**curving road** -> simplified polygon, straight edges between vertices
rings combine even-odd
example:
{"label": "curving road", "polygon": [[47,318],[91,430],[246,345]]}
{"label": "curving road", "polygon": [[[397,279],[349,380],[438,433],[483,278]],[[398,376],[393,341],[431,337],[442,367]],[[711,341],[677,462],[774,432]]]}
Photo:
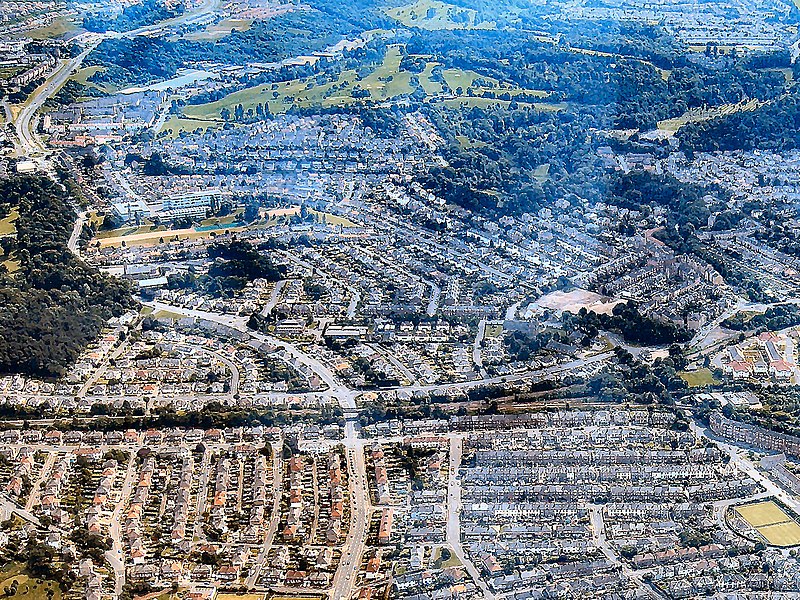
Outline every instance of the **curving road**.
{"label": "curving road", "polygon": [[42,107],[46,100],[55,94],[67,80],[74,69],[78,68],[91,51],[95,49],[102,40],[102,35],[90,40],[85,50],[72,59],[59,62],[55,69],[48,77],[43,85],[39,87],[22,107],[14,122],[17,141],[17,154],[21,157],[32,157],[46,154],[48,151],[35,131],[35,117],[38,110]]}
{"label": "curving road", "polygon": [[46,156],[48,150],[35,131],[36,113],[43,106],[47,99],[53,96],[69,78],[74,69],[78,69],[87,56],[105,39],[131,37],[156,34],[176,26],[194,23],[202,20],[217,11],[221,0],[204,0],[203,4],[186,14],[151,25],[126,32],[84,33],[72,39],[83,45],[84,50],[74,58],[60,61],[56,67],[47,77],[44,84],[34,91],[24,104],[14,120],[17,156],[33,158]]}

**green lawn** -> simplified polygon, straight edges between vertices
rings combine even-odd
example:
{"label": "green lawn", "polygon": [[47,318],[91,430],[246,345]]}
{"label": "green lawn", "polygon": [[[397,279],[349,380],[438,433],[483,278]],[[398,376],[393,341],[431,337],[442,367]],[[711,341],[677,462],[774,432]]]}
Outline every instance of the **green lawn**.
{"label": "green lawn", "polygon": [[[452,69],[445,69],[442,73],[444,80],[454,94],[461,87],[460,96],[466,96],[468,88],[473,88],[474,96],[482,96],[484,92],[492,92],[499,96],[507,93],[512,98],[523,95],[539,98],[545,98],[551,95],[548,91],[523,89],[500,81],[489,76],[482,75],[472,70]],[[482,81],[487,85],[476,85]]]}
{"label": "green lawn", "polygon": [[477,22],[477,10],[459,7],[436,0],[418,0],[414,3],[386,10],[386,14],[393,19],[408,27],[414,27],[427,30],[483,29],[495,29],[497,25],[493,22]]}
{"label": "green lawn", "polygon": [[330,213],[322,212],[312,209],[308,211],[315,215],[321,220],[324,215],[327,224],[335,226],[340,225],[345,228],[356,227],[358,226],[349,219],[335,215]]}
{"label": "green lawn", "polygon": [[[174,136],[181,132],[210,127],[221,120],[221,113],[225,108],[232,113],[240,104],[245,112],[255,111],[257,104],[267,105],[272,114],[284,113],[293,106],[305,108],[315,106],[343,106],[364,101],[353,96],[356,88],[369,92],[368,100],[380,102],[415,92],[415,87],[411,81],[413,73],[399,70],[402,56],[401,46],[389,46],[382,63],[360,81],[355,70],[347,70],[337,75],[334,80],[317,80],[309,78],[262,85],[234,92],[214,102],[184,106],[182,118],[172,117],[161,129]],[[459,98],[444,100],[446,106],[487,107],[500,105],[507,106],[509,101],[479,97],[486,91],[515,98],[524,95],[540,98],[548,97],[549,93],[539,90],[525,90],[469,70],[447,69],[441,74],[453,94],[460,88]],[[431,79],[433,70],[438,63],[428,62],[425,69],[417,77],[420,85],[432,100],[443,93],[443,83]],[[564,104],[534,103],[519,101],[537,109],[555,111],[564,108]],[[467,96],[467,90],[471,86],[476,97]],[[475,86],[476,80],[483,80],[485,86]]]}
{"label": "green lawn", "polygon": [[437,549],[435,555],[433,566],[437,569],[442,569],[461,565],[460,561],[450,549],[450,557],[445,561],[442,560],[442,549]]}
{"label": "green lawn", "polygon": [[757,99],[753,99],[744,104],[727,104],[705,110],[701,109],[691,109],[679,117],[674,118],[661,121],[657,124],[659,129],[667,131],[676,131],[685,124],[689,123],[709,120],[729,115],[741,111],[751,111],[755,110],[764,104]]}
{"label": "green lawn", "polygon": [[462,149],[468,150],[474,148],[478,148],[486,146],[487,144],[481,140],[474,140],[466,136],[460,135],[456,136],[456,138]]}
{"label": "green lawn", "polygon": [[155,226],[148,224],[137,227],[131,226],[108,230],[101,230],[96,233],[96,239],[102,239],[111,238],[124,236],[135,235],[152,232],[160,232],[167,231],[166,226]]}
{"label": "green lawn", "polygon": [[204,120],[183,118],[172,115],[167,119],[159,131],[159,133],[165,133],[168,137],[173,138],[178,137],[182,132],[193,133],[198,131],[205,132],[206,130],[220,127],[219,121],[215,120]]}
{"label": "green lawn", "polygon": [[[453,108],[470,108],[474,107],[487,108],[498,106],[508,108],[510,101],[489,98],[467,97],[459,97],[444,100],[443,105]],[[567,108],[567,103],[531,103],[518,101],[518,104],[531,107],[544,112],[556,112]]]}
{"label": "green lawn", "polygon": [[251,87],[231,94],[217,101],[205,104],[185,106],[183,113],[184,118],[209,122],[220,119],[220,112],[225,108],[231,111],[240,103],[244,110],[255,109],[257,104],[268,104],[271,113],[276,114],[285,113],[291,106],[306,107],[323,105],[327,107],[345,105],[360,101],[353,98],[352,93],[356,86],[369,91],[371,100],[381,101],[401,95],[412,93],[414,89],[410,84],[411,73],[399,71],[401,56],[399,47],[394,46],[389,48],[382,64],[359,82],[355,70],[344,70],[335,80],[317,84],[312,78]]}
{"label": "green lawn", "polygon": [[2,219],[0,219],[0,237],[8,236],[15,233],[15,227],[14,223],[19,215],[17,208],[13,208],[9,214],[9,215]]}
{"label": "green lawn", "polygon": [[231,19],[224,19],[217,23],[209,25],[205,29],[187,34],[184,37],[191,40],[210,41],[217,41],[229,35],[234,31],[244,32],[251,28],[252,23],[252,19]]}
{"label": "green lawn", "polygon": [[48,590],[53,590],[53,600],[60,600],[62,595],[57,582],[31,578],[27,572],[23,564],[17,562],[13,562],[8,564],[0,570],[0,590],[12,585],[15,580],[17,583],[17,593],[12,597],[19,600],[48,600]]}
{"label": "green lawn", "polygon": [[679,376],[686,381],[689,387],[700,387],[710,385],[715,385],[721,383],[715,379],[711,371],[705,367],[696,371],[684,371],[679,373]]}
{"label": "green lawn", "polygon": [[441,94],[443,91],[443,87],[442,82],[431,80],[433,69],[440,63],[428,62],[423,72],[418,75],[419,82],[426,94],[430,96],[435,96]]}
{"label": "green lawn", "polygon": [[69,33],[77,31],[79,27],[77,23],[69,18],[63,17],[58,17],[53,22],[46,26],[38,28],[27,30],[18,34],[13,34],[12,37],[29,37],[35,40],[42,40],[60,38]]}
{"label": "green lawn", "polygon": [[240,216],[244,213],[244,209],[237,209],[228,215],[223,217],[212,217],[201,221],[200,224],[201,227],[229,225],[239,221]]}

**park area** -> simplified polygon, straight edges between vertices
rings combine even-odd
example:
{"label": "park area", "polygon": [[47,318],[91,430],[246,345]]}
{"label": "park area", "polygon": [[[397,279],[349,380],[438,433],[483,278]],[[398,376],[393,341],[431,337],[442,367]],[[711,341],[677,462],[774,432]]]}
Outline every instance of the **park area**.
{"label": "park area", "polygon": [[[401,45],[388,46],[384,59],[366,74],[351,69],[343,71],[330,78],[318,77],[299,79],[256,86],[233,92],[218,100],[201,104],[191,104],[184,107],[181,117],[173,117],[160,129],[173,137],[184,131],[204,130],[219,124],[225,111],[232,114],[240,104],[244,113],[254,112],[259,104],[274,114],[284,113],[293,107],[297,108],[346,106],[366,101],[382,102],[414,93],[416,89],[422,88],[428,102],[440,102],[450,108],[508,106],[512,101],[543,111],[564,110],[565,103],[546,102],[550,95],[547,91],[525,89],[470,70],[458,69],[442,69],[440,63],[433,61],[428,57],[416,56],[426,61],[423,71],[416,74],[401,68],[403,50]],[[434,75],[435,68],[441,69],[441,76]]]}
{"label": "park area", "polygon": [[736,507],[735,511],[749,524],[759,532],[771,545],[783,547],[794,546],[800,544],[800,525],[773,501],[767,501]]}
{"label": "park area", "polygon": [[22,600],[61,600],[61,590],[56,582],[34,578],[30,576],[24,564],[17,562],[12,562],[0,569],[0,589],[4,590],[4,595],[13,597]]}
{"label": "park area", "polygon": [[710,369],[706,368],[702,368],[695,371],[682,371],[677,374],[687,383],[689,387],[702,387],[711,385],[715,385],[720,383],[714,376]]}
{"label": "park area", "polygon": [[438,0],[419,0],[414,3],[386,10],[387,15],[406,26],[429,30],[478,29],[495,29],[497,25],[493,22],[479,21],[476,10],[447,4]]}

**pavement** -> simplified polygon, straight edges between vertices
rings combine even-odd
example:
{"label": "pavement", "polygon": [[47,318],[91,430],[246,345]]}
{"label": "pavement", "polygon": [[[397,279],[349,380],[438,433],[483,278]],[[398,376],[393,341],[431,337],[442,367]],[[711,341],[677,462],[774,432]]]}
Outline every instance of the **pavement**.
{"label": "pavement", "polygon": [[[747,449],[728,442],[718,436],[708,428],[702,426],[692,419],[689,423],[691,429],[695,435],[702,435],[714,441],[720,449],[730,457],[732,464],[762,486],[767,492],[755,495],[748,498],[738,498],[729,504],[738,504],[750,500],[756,500],[764,497],[771,496],[778,498],[796,513],[800,514],[800,501],[762,473],[747,456]],[[724,502],[719,505],[724,506]]]}
{"label": "pavement", "polygon": [[254,565],[245,583],[246,589],[253,589],[257,583],[260,575],[266,563],[267,558],[274,541],[280,521],[281,512],[280,510],[283,487],[283,477],[282,442],[272,444],[273,462],[273,504],[269,524],[264,541]]}
{"label": "pavement", "polygon": [[80,251],[79,246],[80,236],[83,230],[83,227],[86,221],[87,215],[87,211],[80,211],[78,214],[71,234],[67,244],[68,249],[79,257],[80,255]]}
{"label": "pavement", "polygon": [[131,453],[123,485],[119,499],[112,514],[109,527],[109,536],[112,541],[112,547],[104,554],[114,573],[115,593],[118,599],[122,593],[125,582],[125,560],[122,548],[121,529],[121,513],[125,508],[133,487],[137,474],[135,453]]}
{"label": "pavement", "polygon": [[459,475],[462,453],[463,441],[460,436],[453,435],[450,439],[450,451],[447,508],[446,538],[448,546],[452,549],[453,553],[464,566],[468,573],[483,592],[484,597],[488,600],[494,600],[495,596],[490,590],[472,561],[466,556],[461,542],[460,513],[462,508],[461,497],[461,484]]}
{"label": "pavement", "polygon": [[346,437],[346,450],[349,485],[351,516],[350,528],[342,550],[342,556],[333,580],[330,598],[334,600],[348,599],[355,589],[365,547],[372,513],[372,508],[366,478],[366,466],[364,456],[363,440],[357,440],[355,429],[349,421],[349,433]]}
{"label": "pavement", "polygon": [[[89,54],[105,39],[151,35],[161,32],[173,27],[201,21],[218,9],[221,0],[206,0],[198,8],[183,15],[151,25],[138,28],[124,33],[108,32],[102,34],[89,32],[78,35],[72,40],[83,44],[83,51],[71,59],[59,61],[56,67],[48,76],[45,81],[23,105],[14,122],[17,146],[17,156],[30,158],[43,157],[49,152],[35,131],[36,113],[44,104],[46,100],[54,95],[68,79],[74,70],[78,69]],[[6,114],[10,116],[10,110],[6,106]]]}
{"label": "pavement", "polygon": [[486,325],[486,319],[481,319],[478,326],[476,337],[473,343],[472,356],[473,363],[478,368],[482,378],[487,378],[487,374],[484,368],[481,350],[481,346],[485,335]]}
{"label": "pavement", "polygon": [[651,598],[658,599],[665,597],[656,591],[652,586],[645,584],[640,575],[619,558],[612,546],[607,540],[605,533],[605,525],[603,520],[602,505],[592,504],[588,506],[589,509],[593,543],[603,554],[608,561],[618,566],[624,575],[637,586],[638,590],[643,594]]}
{"label": "pavement", "polygon": [[38,502],[41,491],[41,486],[50,475],[50,471],[55,461],[56,455],[54,452],[49,452],[41,468],[39,476],[34,484],[28,499],[25,505],[25,510],[30,511]]}

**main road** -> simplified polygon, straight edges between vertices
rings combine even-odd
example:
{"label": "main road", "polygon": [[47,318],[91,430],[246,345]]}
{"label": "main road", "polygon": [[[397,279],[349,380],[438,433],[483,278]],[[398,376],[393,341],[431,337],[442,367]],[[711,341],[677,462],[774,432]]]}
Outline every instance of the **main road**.
{"label": "main road", "polygon": [[[348,598],[355,587],[360,569],[372,512],[367,481],[367,474],[364,453],[364,440],[358,436],[357,424],[351,414],[357,409],[355,399],[359,392],[349,388],[338,380],[329,368],[316,358],[294,345],[274,337],[247,329],[245,318],[184,308],[156,301],[147,304],[154,309],[201,319],[227,326],[246,334],[256,340],[275,346],[281,346],[288,355],[314,372],[328,387],[326,395],[337,402],[343,410],[350,414],[345,424],[345,436],[343,442],[346,452],[351,515],[350,527],[342,551],[342,556],[332,584],[332,600]],[[255,586],[256,580],[249,580],[248,584]]]}
{"label": "main road", "polygon": [[366,477],[366,467],[364,455],[364,441],[358,437],[354,421],[346,421],[345,444],[347,457],[351,517],[350,528],[342,550],[342,556],[333,580],[331,592],[331,600],[344,600],[349,599],[356,586],[366,544],[369,525],[372,515],[372,509]]}
{"label": "main road", "polygon": [[14,121],[17,146],[17,156],[30,158],[43,157],[49,152],[35,131],[35,117],[37,112],[64,84],[74,70],[79,68],[87,56],[105,39],[156,34],[176,26],[195,23],[204,19],[217,10],[220,0],[205,0],[196,9],[178,17],[165,20],[155,24],[138,28],[127,32],[84,33],[72,39],[82,44],[83,50],[73,58],[60,61],[41,86],[35,90],[22,106]]}
{"label": "main road", "polygon": [[457,435],[452,435],[450,439],[450,450],[447,507],[446,539],[448,544],[452,549],[455,555],[464,566],[469,574],[482,591],[485,600],[494,600],[495,596],[489,589],[485,581],[481,576],[471,559],[466,556],[461,541],[460,516],[462,506],[461,497],[460,468],[462,456],[462,449],[463,439]]}
{"label": "main road", "polygon": [[78,68],[91,51],[95,49],[103,39],[101,35],[83,34],[84,38],[87,42],[82,52],[72,59],[60,61],[44,82],[22,106],[16,117],[14,125],[18,144],[16,153],[21,157],[33,157],[46,154],[47,150],[35,131],[35,122],[34,118],[38,110],[42,107],[46,100],[55,94],[67,80],[74,69]]}

